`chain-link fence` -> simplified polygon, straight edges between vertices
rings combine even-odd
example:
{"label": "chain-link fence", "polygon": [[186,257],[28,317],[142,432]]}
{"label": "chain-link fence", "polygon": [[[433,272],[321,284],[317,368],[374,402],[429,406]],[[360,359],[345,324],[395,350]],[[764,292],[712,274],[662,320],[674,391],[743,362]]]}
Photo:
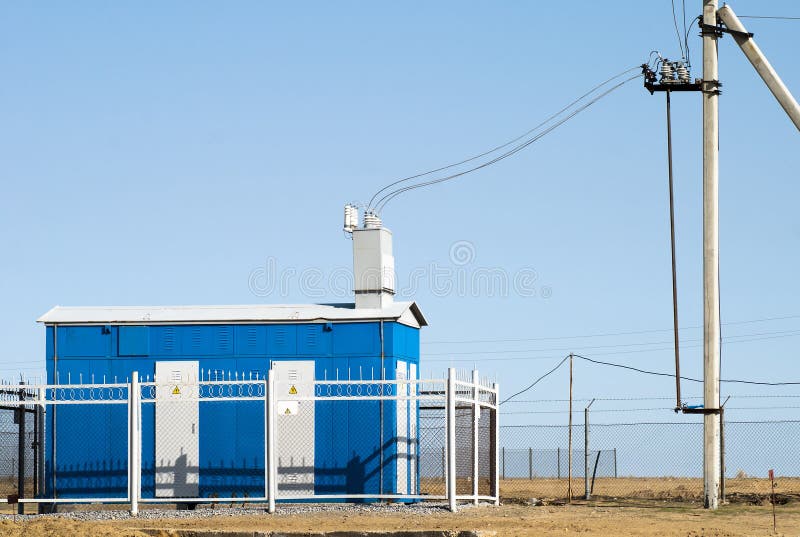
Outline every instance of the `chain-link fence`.
{"label": "chain-link fence", "polygon": [[25,386],[13,387],[6,385],[0,387],[0,498],[19,497],[32,497],[38,493],[42,472],[39,446],[41,442],[40,436],[44,414],[41,408],[25,402],[35,397],[34,393]]}
{"label": "chain-link fence", "polygon": [[[585,498],[587,491],[594,500],[635,500],[701,501],[703,494],[703,452],[702,448],[703,424],[698,420],[683,422],[597,423],[587,429],[581,424],[573,426],[571,464],[569,445],[569,427],[553,425],[517,425],[501,427],[500,473],[502,498],[511,501],[528,501],[532,498],[562,500],[569,494],[570,483],[573,498]],[[796,441],[800,436],[800,421],[725,421],[722,431],[723,457],[722,493],[727,500],[757,501],[771,493],[766,470],[774,468],[779,479],[779,493],[791,496],[800,496],[800,447]],[[588,457],[585,447],[587,430],[589,442]]]}

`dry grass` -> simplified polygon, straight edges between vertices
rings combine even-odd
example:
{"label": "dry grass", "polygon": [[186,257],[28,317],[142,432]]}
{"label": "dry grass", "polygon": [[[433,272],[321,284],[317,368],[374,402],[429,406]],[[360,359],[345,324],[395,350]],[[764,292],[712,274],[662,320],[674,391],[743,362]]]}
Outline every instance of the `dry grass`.
{"label": "dry grass", "polygon": [[[703,497],[703,481],[698,478],[624,478],[596,478],[592,495],[596,499],[611,499],[624,500],[639,499],[699,502]],[[500,482],[501,498],[513,501],[533,498],[544,499],[565,499],[567,495],[567,479],[507,479]],[[726,482],[726,498],[732,502],[759,503],[768,499],[771,491],[770,483],[767,479],[751,478],[728,478]],[[781,501],[788,499],[800,500],[800,478],[782,478],[777,481],[776,493],[781,497]],[[583,497],[585,488],[583,479],[572,479],[573,497]]]}

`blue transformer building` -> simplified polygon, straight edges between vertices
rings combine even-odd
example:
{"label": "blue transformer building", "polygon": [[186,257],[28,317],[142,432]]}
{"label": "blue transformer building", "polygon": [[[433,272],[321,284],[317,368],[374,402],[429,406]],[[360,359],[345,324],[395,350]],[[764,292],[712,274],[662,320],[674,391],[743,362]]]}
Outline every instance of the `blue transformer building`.
{"label": "blue transformer building", "polygon": [[[45,325],[47,384],[126,382],[135,370],[142,377],[210,380],[265,379],[268,373],[299,384],[312,380],[357,379],[419,379],[419,329],[427,323],[416,303],[393,301],[394,278],[390,231],[381,227],[354,229],[355,303],[341,304],[144,307],[55,307],[37,320]],[[417,412],[397,400],[305,401],[305,418],[290,438],[278,436],[278,491],[281,497],[323,495],[418,494]],[[159,408],[158,403],[141,405],[142,437],[142,498],[262,498],[265,487],[264,401],[195,402],[195,410],[177,419]],[[127,492],[128,472],[127,404],[61,404],[48,406],[45,446],[45,498],[124,498]],[[180,464],[191,479],[176,479]]]}

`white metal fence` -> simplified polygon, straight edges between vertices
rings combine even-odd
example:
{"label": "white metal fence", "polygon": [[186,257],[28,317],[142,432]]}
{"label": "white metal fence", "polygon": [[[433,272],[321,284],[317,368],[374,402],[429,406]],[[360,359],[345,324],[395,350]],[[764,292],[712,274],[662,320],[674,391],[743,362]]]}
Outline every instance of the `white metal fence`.
{"label": "white metal fence", "polygon": [[451,368],[446,378],[421,380],[380,380],[368,379],[303,380],[309,377],[293,377],[294,372],[271,373],[267,379],[209,375],[204,372],[197,378],[176,374],[141,380],[136,372],[126,383],[48,385],[19,387],[36,396],[24,401],[4,401],[8,405],[45,410],[43,465],[38,497],[20,497],[18,502],[52,506],[65,503],[127,503],[135,516],[142,504],[264,503],[271,514],[278,502],[307,501],[446,501],[453,511],[459,502],[487,501],[499,505],[498,388],[474,372],[458,374]]}

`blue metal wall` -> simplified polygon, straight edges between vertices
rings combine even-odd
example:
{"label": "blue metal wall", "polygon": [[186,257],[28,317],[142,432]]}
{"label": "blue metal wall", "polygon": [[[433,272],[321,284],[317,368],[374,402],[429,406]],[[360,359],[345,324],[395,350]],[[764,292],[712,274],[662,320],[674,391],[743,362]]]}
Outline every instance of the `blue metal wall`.
{"label": "blue metal wall", "polygon": [[[355,323],[108,326],[57,326],[57,369],[54,359],[54,327],[47,326],[47,383],[127,382],[132,372],[153,376],[156,361],[197,360],[206,377],[236,372],[264,379],[272,360],[316,360],[316,379],[381,378],[381,322]],[[55,411],[49,406],[46,454],[46,497],[110,497],[126,495],[127,469],[126,405],[59,405]],[[318,402],[315,408],[315,492],[319,494],[353,493],[368,494],[380,492],[380,461],[384,458],[383,493],[396,492],[396,410],[394,401],[383,403],[383,432],[381,436],[381,404],[376,401]],[[263,496],[264,484],[264,441],[263,404],[259,402],[225,402],[200,404],[200,496]],[[384,365],[387,379],[394,379],[397,359],[419,363],[419,330],[393,322],[383,322]],[[154,496],[155,435],[153,403],[142,405],[143,439],[143,497]]]}

